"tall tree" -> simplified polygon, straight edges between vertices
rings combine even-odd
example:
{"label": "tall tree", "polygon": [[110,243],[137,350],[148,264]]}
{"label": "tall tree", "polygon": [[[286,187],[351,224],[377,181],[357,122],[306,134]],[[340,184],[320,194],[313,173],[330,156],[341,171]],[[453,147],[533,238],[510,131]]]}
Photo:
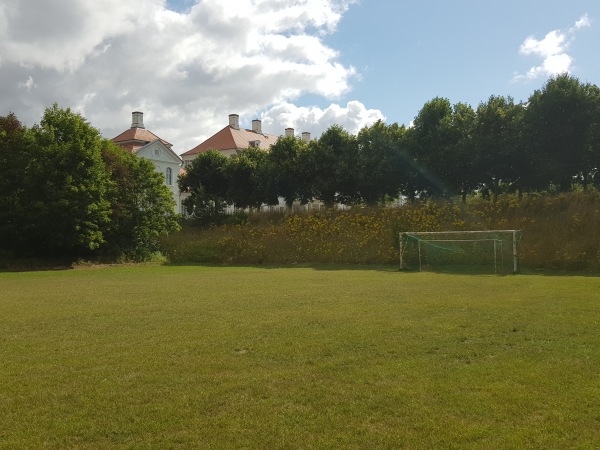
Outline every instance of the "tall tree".
{"label": "tall tree", "polygon": [[501,182],[512,184],[520,190],[531,176],[531,165],[526,153],[523,143],[523,123],[524,105],[515,103],[511,97],[492,96],[485,102],[480,103],[477,109],[477,116],[475,129],[474,142],[477,154],[477,171],[482,187],[489,188],[495,201],[500,191]]}
{"label": "tall tree", "polygon": [[212,149],[198,155],[187,169],[186,173],[179,177],[178,182],[180,190],[191,194],[182,202],[189,214],[208,219],[223,214],[225,206],[230,202],[228,196],[228,183],[227,170],[228,158],[217,150]]}
{"label": "tall tree", "polygon": [[98,131],[89,125],[81,115],[59,108],[56,104],[51,108],[47,108],[39,125],[29,129],[14,128],[2,138],[2,157],[11,169],[11,177],[18,180],[12,188],[4,186],[2,196],[11,202],[4,244],[12,248],[37,254],[57,254],[61,253],[80,254],[98,249],[105,241],[103,230],[110,220],[110,204],[106,196],[110,182],[101,157],[102,139]]}
{"label": "tall tree", "polygon": [[600,189],[600,87],[593,85],[588,85],[588,92],[589,96],[587,100],[589,103],[591,122],[584,157],[584,168],[580,177],[585,189],[589,183]]}
{"label": "tall tree", "polygon": [[246,208],[259,208],[263,204],[269,204],[274,205],[278,202],[272,178],[268,172],[268,153],[256,147],[249,147],[251,148],[241,150],[230,158],[226,167],[228,182],[228,197],[237,207]]}
{"label": "tall tree", "polygon": [[453,106],[452,119],[450,127],[450,150],[447,155],[448,172],[449,184],[455,192],[459,194],[464,204],[468,194],[472,193],[477,186],[478,182],[478,171],[477,162],[473,140],[474,131],[476,120],[476,116],[475,112],[471,106],[464,103],[458,103]]}
{"label": "tall tree", "polygon": [[413,121],[413,127],[411,135],[411,152],[421,174],[419,190],[426,196],[436,196],[448,194],[443,160],[446,152],[448,130],[452,112],[451,104],[448,99],[438,97],[426,102]]}
{"label": "tall tree", "polygon": [[79,115],[55,105],[45,111],[41,124],[30,129],[22,126],[13,114],[0,119],[0,164],[5,170],[5,177],[0,178],[0,247],[24,254],[88,256],[109,252],[115,256],[122,255],[139,259],[158,249],[158,236],[169,233],[178,227],[173,211],[173,199],[162,178],[149,161],[137,158],[105,139]]}
{"label": "tall tree", "polygon": [[405,193],[408,189],[408,183],[412,166],[406,157],[405,140],[406,128],[397,124],[387,126],[381,119],[371,126],[363,128],[357,136],[358,146],[358,153],[356,170],[358,175],[358,191],[364,202],[370,205],[383,202],[388,197],[397,198],[403,190]]}
{"label": "tall tree", "polygon": [[0,178],[0,249],[20,248],[27,243],[27,230],[36,224],[24,219],[24,215],[29,214],[27,197],[29,193],[27,188],[28,180],[26,168],[34,158],[32,135],[11,112],[8,116],[0,116],[0,165],[3,174]]}
{"label": "tall tree", "polygon": [[102,147],[102,157],[111,179],[108,196],[111,206],[110,221],[104,232],[107,250],[115,254],[123,255],[131,259],[142,259],[159,250],[159,237],[180,229],[173,212],[174,202],[170,190],[164,183],[163,175],[155,170],[154,165],[148,160],[136,157],[106,139]]}
{"label": "tall tree", "polygon": [[414,125],[411,135],[411,152],[421,172],[424,195],[445,196],[460,194],[464,197],[474,186],[474,161],[472,141],[472,133],[475,121],[475,114],[471,107],[461,103],[451,106],[449,100],[437,97],[426,103],[415,118]]}
{"label": "tall tree", "polygon": [[528,147],[538,176],[535,182],[536,187],[542,188],[550,182],[563,191],[568,191],[577,177],[583,178],[583,182],[587,184],[590,172],[589,143],[597,116],[595,101],[597,94],[597,87],[589,84],[582,84],[578,79],[566,73],[549,79],[542,89],[535,91],[529,99],[525,114],[525,118],[529,140]]}
{"label": "tall tree", "polygon": [[306,162],[306,155],[308,146],[304,141],[300,140],[293,136],[285,136],[278,139],[276,143],[272,145],[268,154],[267,164],[277,195],[283,198],[288,208],[292,207],[294,201],[298,200],[304,203],[311,199],[311,195],[310,188],[307,182],[311,177],[310,170]]}
{"label": "tall tree", "polygon": [[338,125],[332,125],[321,136],[310,148],[309,164],[311,168],[312,188],[315,197],[322,201],[326,207],[331,207],[337,202],[345,203],[356,201],[357,183],[358,146],[355,137]]}

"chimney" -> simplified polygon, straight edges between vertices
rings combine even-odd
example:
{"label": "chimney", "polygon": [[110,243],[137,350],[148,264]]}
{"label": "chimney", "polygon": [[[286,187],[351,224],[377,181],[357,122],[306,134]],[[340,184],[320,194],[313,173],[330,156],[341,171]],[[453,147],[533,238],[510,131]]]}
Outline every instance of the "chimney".
{"label": "chimney", "polygon": [[257,119],[254,119],[252,122],[252,129],[255,133],[262,134],[261,124],[261,120]]}
{"label": "chimney", "polygon": [[285,137],[294,136],[294,128],[286,128],[285,131]]}
{"label": "chimney", "polygon": [[140,128],[144,129],[145,128],[143,122],[143,112],[135,111],[136,112],[132,112],[132,123],[131,128]]}
{"label": "chimney", "polygon": [[310,143],[310,132],[302,132],[302,140],[308,143],[309,141]]}
{"label": "chimney", "polygon": [[239,129],[239,115],[237,114],[230,114],[229,117],[229,126],[235,129]]}

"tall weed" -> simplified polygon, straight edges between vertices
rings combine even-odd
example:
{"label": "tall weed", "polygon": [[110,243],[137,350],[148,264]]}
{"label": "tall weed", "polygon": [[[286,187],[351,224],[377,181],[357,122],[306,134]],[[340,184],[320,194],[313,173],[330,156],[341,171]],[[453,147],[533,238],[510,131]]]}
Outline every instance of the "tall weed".
{"label": "tall weed", "polygon": [[189,262],[273,264],[311,263],[395,264],[398,260],[398,234],[403,231],[428,231],[518,229],[522,230],[520,249],[521,266],[529,268],[546,268],[570,270],[600,270],[600,192],[590,191],[551,196],[535,194],[519,199],[515,196],[502,196],[495,202],[478,198],[465,203],[428,201],[405,205],[399,208],[354,208],[350,210],[330,210],[310,213],[278,214],[251,213],[245,223],[204,228],[186,227],[162,241],[162,248],[171,263],[185,263]]}

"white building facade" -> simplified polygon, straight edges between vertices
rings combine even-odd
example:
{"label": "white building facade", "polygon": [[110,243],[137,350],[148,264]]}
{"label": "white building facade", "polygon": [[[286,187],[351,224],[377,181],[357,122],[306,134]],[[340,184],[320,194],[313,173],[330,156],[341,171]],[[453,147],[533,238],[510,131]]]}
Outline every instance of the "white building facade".
{"label": "white building facade", "polygon": [[156,171],[160,173],[164,178],[165,185],[169,188],[175,202],[174,213],[182,213],[181,198],[178,186],[177,181],[183,163],[181,158],[172,149],[172,144],[160,138],[153,133],[145,129],[142,112],[137,111],[132,113],[132,127],[111,140],[122,147],[127,151],[134,154],[138,157],[146,159],[152,162]]}

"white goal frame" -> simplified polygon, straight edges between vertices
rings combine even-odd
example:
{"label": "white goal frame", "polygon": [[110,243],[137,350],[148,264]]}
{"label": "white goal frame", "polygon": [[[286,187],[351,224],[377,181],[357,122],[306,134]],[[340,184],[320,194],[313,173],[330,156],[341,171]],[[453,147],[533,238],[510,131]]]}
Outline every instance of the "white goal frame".
{"label": "white goal frame", "polygon": [[[434,232],[399,232],[399,248],[400,270],[404,270],[404,250],[403,243],[408,236],[421,237],[431,237],[425,242],[474,242],[478,241],[481,242],[488,241],[493,243],[494,259],[494,270],[497,274],[497,252],[499,247],[502,258],[501,264],[504,264],[502,248],[503,240],[488,236],[496,234],[512,235],[512,255],[513,273],[517,274],[519,269],[518,264],[518,245],[521,234],[521,230],[486,230],[484,231],[456,231]],[[419,239],[418,244],[419,266],[419,272],[422,267],[421,254],[421,242]],[[442,236],[445,238],[436,239],[435,236]],[[449,238],[457,235],[456,239]]]}

